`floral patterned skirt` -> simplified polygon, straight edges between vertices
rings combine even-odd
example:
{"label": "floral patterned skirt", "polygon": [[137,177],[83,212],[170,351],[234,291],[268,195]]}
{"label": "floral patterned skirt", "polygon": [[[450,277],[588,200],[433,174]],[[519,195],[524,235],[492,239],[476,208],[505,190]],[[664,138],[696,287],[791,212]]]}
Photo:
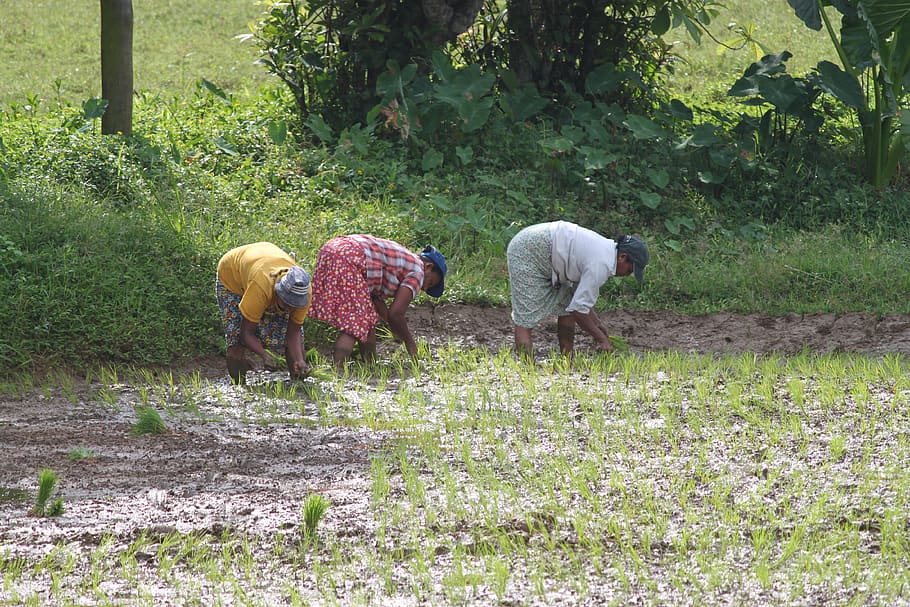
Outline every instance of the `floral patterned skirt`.
{"label": "floral patterned skirt", "polygon": [[[219,307],[226,340],[227,347],[242,345],[240,339],[240,331],[242,316],[239,307],[242,296],[228,290],[216,275],[215,292]],[[266,348],[281,356],[285,355],[289,315],[266,312],[257,326],[256,335]],[[303,327],[301,327],[301,335],[303,335]]]}
{"label": "floral patterned skirt", "polygon": [[374,307],[365,275],[366,256],[361,245],[344,237],[336,237],[326,243],[319,251],[313,273],[312,288],[312,301],[309,311],[309,317],[325,322],[360,341],[365,341],[380,319]]}

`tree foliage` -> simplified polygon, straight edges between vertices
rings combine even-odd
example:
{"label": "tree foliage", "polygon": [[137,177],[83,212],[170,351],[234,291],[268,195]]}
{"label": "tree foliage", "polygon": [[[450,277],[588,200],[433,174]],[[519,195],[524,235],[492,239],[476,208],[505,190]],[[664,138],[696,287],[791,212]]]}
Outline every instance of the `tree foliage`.
{"label": "tree foliage", "polygon": [[[443,51],[455,65],[476,64],[485,72],[509,77],[520,86],[531,85],[544,95],[559,97],[565,92],[584,93],[589,75],[609,64],[638,74],[646,81],[654,79],[666,66],[668,48],[659,37],[672,26],[685,26],[693,36],[700,36],[700,27],[711,20],[715,3],[710,0],[508,0],[503,3],[493,0],[290,0],[282,2],[265,2],[265,14],[247,37],[255,40],[261,49],[261,64],[284,81],[293,94],[302,119],[318,113],[337,129],[359,122],[378,101],[376,86],[379,76],[390,66],[417,65],[420,74],[431,74],[433,51]],[[617,98],[645,87],[633,87],[614,91]]]}
{"label": "tree foliage", "polygon": [[[873,185],[886,185],[894,175],[907,150],[907,141],[910,134],[910,110],[906,105],[910,83],[910,0],[787,0],[798,17],[810,28],[819,30],[824,26],[836,48],[842,66],[825,61],[819,63],[816,69],[818,86],[858,113],[861,127],[868,178]],[[833,7],[842,15],[839,32],[823,9],[829,6]]]}

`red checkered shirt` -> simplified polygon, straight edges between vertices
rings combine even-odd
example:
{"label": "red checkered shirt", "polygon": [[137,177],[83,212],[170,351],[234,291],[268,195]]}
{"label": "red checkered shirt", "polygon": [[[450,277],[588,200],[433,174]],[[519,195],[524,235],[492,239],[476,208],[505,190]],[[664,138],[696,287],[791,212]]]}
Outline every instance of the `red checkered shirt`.
{"label": "red checkered shirt", "polygon": [[365,254],[366,277],[371,293],[379,294],[384,299],[393,298],[401,285],[410,288],[415,298],[423,286],[424,272],[423,263],[418,255],[410,251],[402,245],[392,241],[365,234],[355,234],[348,237],[362,246]]}

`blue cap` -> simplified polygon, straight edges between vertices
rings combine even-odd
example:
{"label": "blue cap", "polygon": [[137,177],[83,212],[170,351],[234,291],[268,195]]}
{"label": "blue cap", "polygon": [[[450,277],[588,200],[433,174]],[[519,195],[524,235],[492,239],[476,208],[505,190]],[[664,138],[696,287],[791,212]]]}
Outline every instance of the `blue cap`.
{"label": "blue cap", "polygon": [[446,260],[443,254],[437,249],[431,245],[427,245],[421,253],[420,256],[425,258],[434,264],[439,271],[442,277],[438,284],[426,291],[430,296],[439,298],[443,293],[444,289],[444,281],[447,270]]}

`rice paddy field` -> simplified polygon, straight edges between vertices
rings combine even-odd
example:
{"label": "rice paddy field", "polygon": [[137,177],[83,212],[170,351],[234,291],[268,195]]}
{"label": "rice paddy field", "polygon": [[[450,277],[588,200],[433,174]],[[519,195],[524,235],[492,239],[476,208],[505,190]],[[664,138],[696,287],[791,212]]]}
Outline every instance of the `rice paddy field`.
{"label": "rice paddy field", "polygon": [[[572,360],[540,351],[535,362],[517,358],[508,349],[422,341],[423,360],[416,364],[392,346],[369,368],[354,363],[337,376],[326,365],[304,382],[288,383],[285,374],[257,371],[245,387],[232,386],[216,361],[184,373],[100,369],[90,377],[23,391],[0,400],[0,513],[0,605],[908,605],[908,514],[910,438],[910,377],[905,356],[888,354],[641,351],[599,356],[583,351]],[[55,470],[59,479],[49,499],[61,499],[63,514],[38,516],[34,509],[42,467]]]}

